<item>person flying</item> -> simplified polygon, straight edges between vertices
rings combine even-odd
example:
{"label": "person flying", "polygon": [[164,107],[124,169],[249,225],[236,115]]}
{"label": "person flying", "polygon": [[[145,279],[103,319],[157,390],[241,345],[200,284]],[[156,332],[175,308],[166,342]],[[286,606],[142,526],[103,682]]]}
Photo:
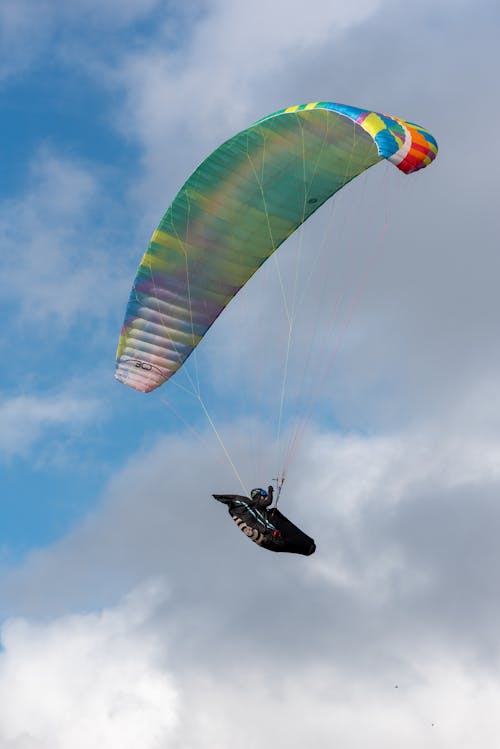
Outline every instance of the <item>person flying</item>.
{"label": "person flying", "polygon": [[273,487],[269,486],[267,491],[260,488],[251,489],[250,498],[242,495],[222,494],[211,495],[216,499],[227,506],[230,515],[244,534],[258,545],[271,551],[294,553],[308,556],[314,553],[316,548],[314,540],[297,527],[275,507],[271,507],[273,500]]}

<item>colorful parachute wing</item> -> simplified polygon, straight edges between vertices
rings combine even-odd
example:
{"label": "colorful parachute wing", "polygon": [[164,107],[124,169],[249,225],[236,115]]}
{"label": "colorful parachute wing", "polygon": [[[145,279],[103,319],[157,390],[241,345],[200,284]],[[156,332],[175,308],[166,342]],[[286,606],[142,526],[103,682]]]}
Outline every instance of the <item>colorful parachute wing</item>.
{"label": "colorful parachute wing", "polygon": [[167,380],[179,369],[212,324],[238,291],[274,251],[313,213],[343,186],[371,166],[385,158],[407,174],[429,165],[437,154],[437,144],[433,137],[421,127],[397,118],[339,104],[316,102],[286,109],[265,117],[221,145],[189,177],[164,215],[139,266],[128,304],[117,351],[116,379],[138,390],[148,393]]}

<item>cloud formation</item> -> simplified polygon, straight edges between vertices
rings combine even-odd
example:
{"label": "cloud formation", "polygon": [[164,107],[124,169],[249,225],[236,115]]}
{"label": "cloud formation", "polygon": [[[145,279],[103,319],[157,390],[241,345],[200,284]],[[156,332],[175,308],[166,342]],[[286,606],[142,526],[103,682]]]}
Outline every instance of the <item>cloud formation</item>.
{"label": "cloud formation", "polygon": [[[181,656],[189,662],[212,658],[205,650],[210,634],[225,638],[230,652],[236,630],[252,650],[284,657],[291,647],[297,658],[315,661],[322,649],[327,656],[350,671],[353,649],[366,654],[378,640],[383,663],[392,648],[392,660],[402,656],[412,639],[432,642],[441,652],[468,653],[485,662],[485,642],[491,663],[499,657],[495,634],[500,615],[494,594],[498,553],[493,531],[498,513],[494,499],[500,480],[496,436],[487,425],[471,425],[466,415],[459,421],[455,414],[455,431],[450,434],[444,412],[442,430],[430,423],[384,435],[335,435],[310,430],[291,468],[281,509],[316,539],[319,551],[308,560],[265,553],[246,540],[236,529],[225,512],[210,499],[210,493],[240,490],[230,467],[217,461],[216,440],[194,442],[190,433],[150,442],[110,484],[105,501],[83,526],[51,549],[37,551],[23,566],[3,576],[1,599],[7,607],[34,613],[89,607],[98,589],[105,598],[117,585],[124,593],[143,578],[165,572],[173,591],[167,618],[187,647]],[[254,474],[248,452],[248,424],[221,427],[221,434],[249,487],[267,474]],[[107,570],[110,588],[101,577],[101,569]],[[67,570],[64,579],[56,573],[59,569]],[[311,620],[310,611],[322,612]]]}
{"label": "cloud formation", "polygon": [[6,85],[41,61],[50,49],[53,59],[77,62],[77,49],[81,54],[94,44],[98,48],[106,48],[105,38],[110,43],[118,27],[122,32],[135,22],[146,20],[154,10],[163,5],[162,0],[125,0],[119,3],[115,0],[104,0],[100,3],[93,0],[78,0],[69,4],[55,0],[5,0],[0,7],[0,83]]}
{"label": "cloud formation", "polygon": [[176,724],[178,699],[175,681],[162,666],[159,640],[147,629],[147,621],[160,593],[154,584],[140,589],[113,608],[94,614],[78,614],[43,623],[17,619],[4,623],[1,634],[3,649],[0,654],[0,744],[3,749],[86,749],[91,746],[134,748],[140,745],[146,749],[157,749],[168,741]]}
{"label": "cloud formation", "polygon": [[[7,624],[3,632],[4,653],[0,658],[1,706],[11,715],[3,730],[11,742],[21,729],[49,745],[79,747],[76,729],[116,746],[142,730],[142,745],[156,749],[163,739],[178,749],[246,746],[250,727],[253,741],[265,747],[284,740],[292,748],[310,741],[326,749],[334,739],[350,749],[370,744],[378,749],[393,741],[413,747],[453,744],[466,749],[473,734],[481,737],[481,746],[494,749],[498,726],[494,705],[500,690],[496,676],[500,612],[495,594],[498,550],[495,534],[499,475],[487,429],[468,433],[464,420],[460,439],[424,430],[373,437],[308,434],[308,449],[295,466],[292,487],[283,498],[282,509],[316,537],[318,552],[308,559],[271,555],[249,542],[208,494],[215,488],[232,489],[235,481],[186,437],[164,439],[131,462],[110,485],[107,500],[87,523],[53,548],[38,552],[1,579],[1,600],[26,615]],[[97,614],[64,614],[65,610],[83,611],[99,597],[107,601],[117,586],[124,591],[160,574],[164,588],[141,589],[123,603]],[[237,457],[243,459],[246,430],[244,425],[227,437]],[[46,698],[36,699],[25,685],[33,675],[44,682]],[[13,711],[6,684],[20,683]]]}
{"label": "cloud formation", "polygon": [[100,233],[97,206],[111,204],[104,194],[97,175],[91,168],[44,148],[33,158],[30,189],[24,196],[3,202],[0,208],[0,238],[4,249],[0,266],[4,280],[3,304],[9,303],[14,313],[11,317],[27,325],[33,334],[44,335],[48,327],[53,335],[61,331],[65,332],[75,323],[109,314],[110,308],[119,299],[118,290],[122,292],[121,262],[117,263],[102,249],[107,237],[112,236],[111,227]]}
{"label": "cloud formation", "polygon": [[32,446],[43,438],[47,439],[55,430],[60,438],[63,433],[70,433],[74,429],[94,421],[99,417],[101,405],[97,399],[79,394],[66,392],[49,395],[26,394],[0,399],[0,459],[9,459],[16,455],[26,455]]}

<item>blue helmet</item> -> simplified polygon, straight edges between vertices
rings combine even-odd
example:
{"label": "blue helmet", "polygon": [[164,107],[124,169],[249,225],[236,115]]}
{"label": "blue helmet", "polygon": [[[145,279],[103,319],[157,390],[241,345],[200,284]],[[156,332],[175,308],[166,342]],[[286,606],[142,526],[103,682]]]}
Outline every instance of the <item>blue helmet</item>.
{"label": "blue helmet", "polygon": [[252,488],[250,495],[253,501],[260,498],[264,498],[268,496],[267,492],[261,488],[254,488],[253,490]]}

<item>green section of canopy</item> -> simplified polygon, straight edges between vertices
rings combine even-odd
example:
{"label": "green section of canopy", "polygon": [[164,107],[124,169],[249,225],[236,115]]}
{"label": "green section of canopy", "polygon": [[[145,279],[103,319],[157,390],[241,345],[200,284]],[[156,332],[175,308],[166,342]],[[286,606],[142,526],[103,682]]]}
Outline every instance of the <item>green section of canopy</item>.
{"label": "green section of canopy", "polygon": [[236,293],[283,241],[331,196],[356,176],[382,159],[374,139],[361,125],[343,114],[318,106],[293,112],[286,111],[260,121],[221,145],[192,174],[178,193],[162,219],[140,264],[128,305],[117,354],[117,379],[145,392],[160,386],[180,367],[207,330]]}

